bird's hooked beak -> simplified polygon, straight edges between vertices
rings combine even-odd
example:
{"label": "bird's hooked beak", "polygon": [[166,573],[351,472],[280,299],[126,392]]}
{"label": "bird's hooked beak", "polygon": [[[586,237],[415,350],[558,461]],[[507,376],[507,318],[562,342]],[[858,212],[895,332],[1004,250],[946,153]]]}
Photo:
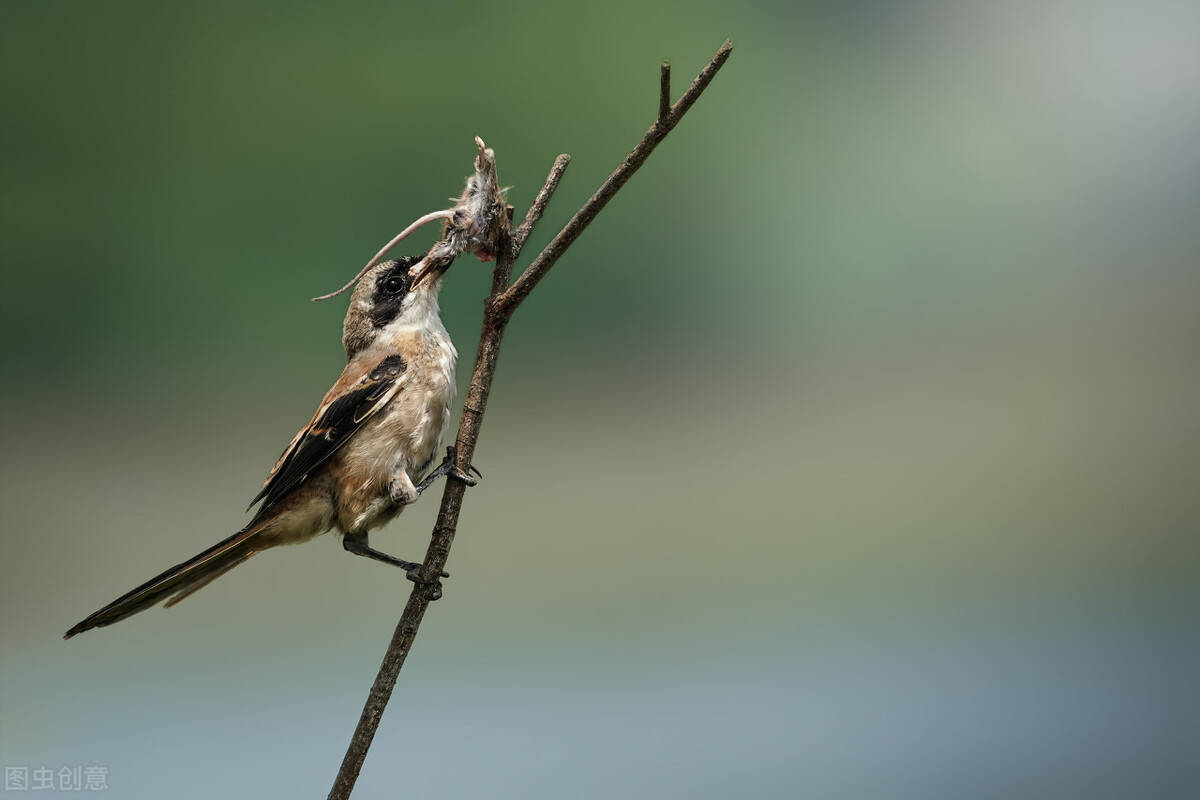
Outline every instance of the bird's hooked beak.
{"label": "bird's hooked beak", "polygon": [[411,291],[415,290],[423,285],[431,283],[444,274],[450,266],[453,259],[439,258],[432,258],[428,255],[409,268],[409,274],[412,278]]}

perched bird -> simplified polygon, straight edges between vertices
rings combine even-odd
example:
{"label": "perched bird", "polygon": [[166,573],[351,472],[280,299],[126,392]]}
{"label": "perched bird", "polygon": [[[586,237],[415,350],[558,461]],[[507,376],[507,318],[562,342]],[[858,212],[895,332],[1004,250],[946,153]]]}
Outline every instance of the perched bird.
{"label": "perched bird", "polygon": [[116,622],[165,600],[168,608],[261,551],[279,545],[303,542],[336,527],[347,551],[401,567],[415,580],[418,565],[370,548],[368,532],[392,519],[439,477],[450,473],[473,486],[475,479],[454,467],[452,447],[440,465],[430,471],[449,420],[454,391],[457,353],[439,316],[438,295],[448,262],[408,257],[376,264],[358,281],[344,322],[343,341],[349,362],[309,423],[290,442],[252,503],[262,502],[250,523],[242,530],[192,558],[169,569],[103,607],[67,631],[64,638]]}

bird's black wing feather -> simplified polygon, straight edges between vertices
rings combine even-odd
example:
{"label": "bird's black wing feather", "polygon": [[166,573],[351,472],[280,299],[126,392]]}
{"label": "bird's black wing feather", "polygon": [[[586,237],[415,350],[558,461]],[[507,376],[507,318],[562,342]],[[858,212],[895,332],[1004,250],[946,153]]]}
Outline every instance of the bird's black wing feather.
{"label": "bird's black wing feather", "polygon": [[302,483],[311,473],[331,456],[375,413],[389,402],[403,384],[407,365],[400,355],[392,355],[382,360],[366,374],[343,389],[335,386],[309,424],[296,436],[277,462],[262,489],[250,503],[263,502],[253,520],[258,521],[273,505]]}

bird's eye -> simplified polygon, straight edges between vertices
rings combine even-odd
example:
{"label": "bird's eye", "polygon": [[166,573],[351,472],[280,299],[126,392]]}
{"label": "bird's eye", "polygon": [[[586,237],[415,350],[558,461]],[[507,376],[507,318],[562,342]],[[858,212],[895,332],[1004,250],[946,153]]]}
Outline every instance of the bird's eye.
{"label": "bird's eye", "polygon": [[403,277],[399,275],[394,275],[387,278],[382,285],[382,289],[386,294],[393,295],[401,293],[405,287],[405,283]]}

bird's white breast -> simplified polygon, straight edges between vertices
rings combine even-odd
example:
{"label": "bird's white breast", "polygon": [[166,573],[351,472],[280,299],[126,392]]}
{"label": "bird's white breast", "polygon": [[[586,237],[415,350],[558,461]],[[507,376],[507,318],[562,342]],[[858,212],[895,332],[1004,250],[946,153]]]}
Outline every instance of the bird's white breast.
{"label": "bird's white breast", "polygon": [[433,313],[420,325],[405,326],[387,331],[389,344],[388,353],[399,353],[407,361],[401,388],[387,405],[357,434],[349,445],[353,471],[364,479],[360,490],[367,494],[385,494],[393,473],[399,469],[405,470],[415,484],[436,463],[440,444],[450,420],[450,412],[455,393],[455,370],[457,353],[434,308]]}

